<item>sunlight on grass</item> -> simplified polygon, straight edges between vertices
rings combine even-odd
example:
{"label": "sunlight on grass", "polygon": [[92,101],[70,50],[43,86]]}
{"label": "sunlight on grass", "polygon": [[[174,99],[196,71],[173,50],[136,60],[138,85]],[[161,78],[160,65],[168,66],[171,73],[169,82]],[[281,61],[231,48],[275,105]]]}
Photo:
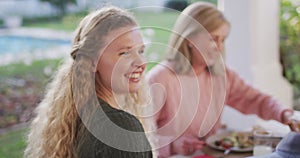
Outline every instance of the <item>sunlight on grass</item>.
{"label": "sunlight on grass", "polygon": [[58,21],[52,20],[47,21],[49,22],[37,23],[31,23],[23,25],[26,27],[41,28],[53,29],[57,30],[61,30],[69,32],[71,32],[75,30],[80,21],[86,14],[84,11],[83,13],[73,14],[69,14],[62,18],[62,19]]}
{"label": "sunlight on grass", "polygon": [[169,37],[172,31],[173,26],[179,14],[179,12],[169,11],[164,11],[162,12],[135,12],[134,15],[136,16],[137,20],[141,27],[142,32],[144,36],[144,42],[146,42],[146,50],[145,55],[147,59],[148,63],[147,66],[147,70],[149,70],[164,58],[166,49],[168,47],[168,43]]}
{"label": "sunlight on grass", "polygon": [[42,60],[34,61],[30,64],[19,63],[9,64],[11,65],[0,66],[0,73],[2,77],[8,77],[21,76],[25,76],[29,75],[33,73],[39,76],[34,76],[36,77],[40,77],[44,76],[44,74],[43,72],[45,67],[51,67],[52,69],[56,69],[59,64],[61,63],[61,59],[45,59],[47,60]]}

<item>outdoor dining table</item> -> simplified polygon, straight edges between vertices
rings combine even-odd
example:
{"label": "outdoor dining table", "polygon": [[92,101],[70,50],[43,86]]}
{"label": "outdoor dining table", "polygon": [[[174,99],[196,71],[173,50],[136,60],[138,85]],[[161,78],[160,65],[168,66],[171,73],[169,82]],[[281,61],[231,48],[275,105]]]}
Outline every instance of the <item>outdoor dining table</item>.
{"label": "outdoor dining table", "polygon": [[225,157],[224,155],[224,151],[220,151],[220,150],[213,149],[207,146],[206,146],[200,151],[195,152],[194,154],[189,156],[177,155],[172,156],[169,158],[191,158],[199,156],[205,154],[205,155],[209,155],[215,158],[222,158],[224,156],[224,158],[243,158],[248,157],[253,155],[252,152],[231,152],[227,155]]}
{"label": "outdoor dining table", "polygon": [[[213,149],[209,147],[205,146],[202,150],[202,152],[208,155],[210,155],[216,158],[224,156],[225,158],[224,153],[224,152],[219,150]],[[230,152],[227,156],[226,154],[226,158],[243,158],[254,155],[252,153],[252,151],[249,152]]]}
{"label": "outdoor dining table", "polygon": [[[202,148],[201,151],[197,151],[192,155],[188,156],[178,155],[171,156],[170,158],[197,158],[197,156],[203,155],[207,155],[211,156],[215,158],[243,158],[253,156],[253,155],[252,151],[248,152],[230,152],[228,155],[224,156],[224,151],[219,150],[212,148],[208,146],[206,146]],[[289,132],[290,131],[289,127],[278,122],[274,121],[264,121],[259,124],[259,125],[264,128],[268,129],[276,133],[280,132],[283,136]],[[297,114],[297,116],[300,116],[300,111],[295,111],[295,114]]]}

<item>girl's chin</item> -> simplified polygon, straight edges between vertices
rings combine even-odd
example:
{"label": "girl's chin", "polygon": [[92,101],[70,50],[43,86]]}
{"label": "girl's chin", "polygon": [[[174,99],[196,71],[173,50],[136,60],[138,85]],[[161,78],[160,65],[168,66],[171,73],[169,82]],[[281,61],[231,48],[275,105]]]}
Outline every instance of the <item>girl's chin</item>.
{"label": "girl's chin", "polygon": [[130,85],[129,87],[129,91],[130,93],[134,93],[138,91],[141,87],[141,85],[139,84],[133,84],[135,85]]}

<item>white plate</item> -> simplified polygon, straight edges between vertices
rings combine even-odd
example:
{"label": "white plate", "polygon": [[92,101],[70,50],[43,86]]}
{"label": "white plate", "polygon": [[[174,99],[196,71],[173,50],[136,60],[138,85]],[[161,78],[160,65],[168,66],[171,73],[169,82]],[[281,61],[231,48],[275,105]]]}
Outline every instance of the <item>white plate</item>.
{"label": "white plate", "polygon": [[[233,133],[221,133],[223,134],[219,134],[213,135],[211,136],[206,139],[206,143],[209,147],[219,150],[225,151],[226,149],[221,146],[219,146],[215,145],[215,142],[221,140],[226,137],[231,135]],[[253,151],[253,147],[247,148],[232,147],[230,150],[234,152],[249,152]]]}

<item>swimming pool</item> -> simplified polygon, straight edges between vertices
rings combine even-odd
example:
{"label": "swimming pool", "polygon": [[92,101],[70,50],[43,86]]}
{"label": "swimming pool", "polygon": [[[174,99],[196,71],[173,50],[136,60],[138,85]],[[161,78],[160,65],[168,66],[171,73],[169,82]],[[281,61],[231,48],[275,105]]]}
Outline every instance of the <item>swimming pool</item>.
{"label": "swimming pool", "polygon": [[18,55],[19,53],[30,52],[41,51],[45,50],[62,46],[70,46],[71,42],[67,40],[53,39],[47,39],[31,37],[24,36],[6,35],[2,35],[4,36],[0,36],[0,55],[11,54]]}
{"label": "swimming pool", "polygon": [[31,62],[35,60],[50,59],[54,59],[68,57],[71,49],[71,44],[72,34],[67,32],[46,29],[28,28],[19,28],[17,29],[0,29],[0,66],[9,64],[21,62],[27,64],[33,63]]}

